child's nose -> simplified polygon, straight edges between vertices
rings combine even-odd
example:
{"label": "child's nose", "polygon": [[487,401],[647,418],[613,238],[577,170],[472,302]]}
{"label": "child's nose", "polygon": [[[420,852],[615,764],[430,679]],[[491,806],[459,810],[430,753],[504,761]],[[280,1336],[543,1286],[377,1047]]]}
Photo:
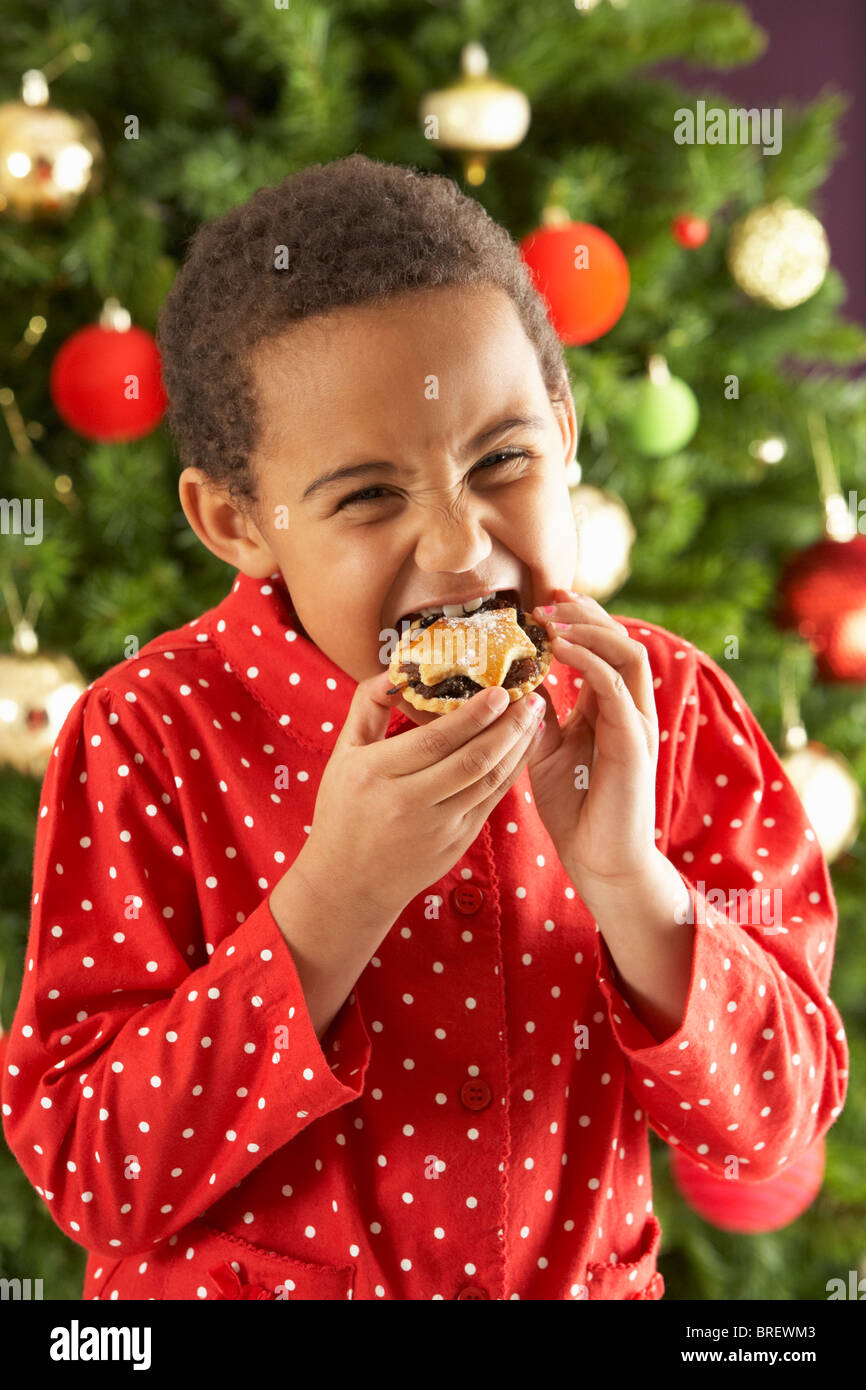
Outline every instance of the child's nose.
{"label": "child's nose", "polygon": [[436,509],[424,518],[416,546],[416,563],[418,568],[430,572],[455,575],[478,568],[491,553],[492,544],[478,517],[472,513],[471,507],[465,507],[458,513],[452,510]]}

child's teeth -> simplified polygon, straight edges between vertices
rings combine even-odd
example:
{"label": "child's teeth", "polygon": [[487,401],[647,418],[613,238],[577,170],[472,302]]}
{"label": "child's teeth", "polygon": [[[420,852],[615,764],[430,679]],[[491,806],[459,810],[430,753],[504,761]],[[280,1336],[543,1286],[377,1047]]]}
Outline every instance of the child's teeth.
{"label": "child's teeth", "polygon": [[463,604],[446,605],[441,609],[430,607],[419,610],[422,619],[434,614],[438,616],[441,615],[447,618],[459,617],[464,614],[476,611],[487,598],[494,597],[497,591],[492,592],[472,599]]}

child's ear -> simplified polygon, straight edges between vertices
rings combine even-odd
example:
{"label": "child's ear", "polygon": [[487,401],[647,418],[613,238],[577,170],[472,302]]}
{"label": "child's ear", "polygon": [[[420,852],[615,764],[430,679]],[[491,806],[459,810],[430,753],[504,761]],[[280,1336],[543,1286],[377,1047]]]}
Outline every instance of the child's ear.
{"label": "child's ear", "polygon": [[278,568],[277,561],[255,523],[251,510],[242,510],[230,497],[227,490],[217,485],[199,468],[188,467],[182,470],[179,481],[179,498],[186,518],[201,542],[218,558],[252,578],[266,578]]}
{"label": "child's ear", "polygon": [[256,579],[264,579],[270,577],[274,572],[276,562],[270,551],[256,556],[251,556],[240,561],[231,561],[232,566],[251,578]]}
{"label": "child's ear", "polygon": [[564,373],[559,391],[551,402],[562,436],[564,453],[563,458],[566,469],[573,463],[577,454],[579,432],[572,392],[567,374]]}

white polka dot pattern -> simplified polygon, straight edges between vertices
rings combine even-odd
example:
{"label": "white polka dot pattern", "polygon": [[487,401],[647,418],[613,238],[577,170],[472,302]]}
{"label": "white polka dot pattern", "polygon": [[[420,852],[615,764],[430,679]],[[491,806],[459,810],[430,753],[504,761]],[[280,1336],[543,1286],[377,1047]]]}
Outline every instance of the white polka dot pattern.
{"label": "white polka dot pattern", "polygon": [[[356,685],[304,636],[279,575],[264,583],[238,574],[224,602],[105,673],[78,699],[59,736],[41,792],[27,971],[8,1041],[2,1087],[4,1133],[13,1152],[60,1229],[89,1251],[83,1298],[624,1299],[662,1296],[646,1125],[718,1174],[735,1155],[747,1180],[772,1176],[830,1127],[845,1102],[848,1052],[840,1017],[827,995],[837,920],[827,868],[798,798],[734,683],[707,656],[660,627],[619,617],[650,655],[660,727],[656,841],[687,882],[696,921],[692,976],[681,1026],[659,1042],[618,990],[606,941],[560,866],[534,808],[527,774],[506,793],[461,861],[400,914],[320,1044],[310,1023],[292,955],[269,910],[268,895],[306,841],[321,776]],[[740,890],[759,903],[780,892],[781,912],[772,922],[739,918],[729,899]],[[578,694],[572,674],[555,661],[549,691],[561,720]],[[387,737],[412,727],[395,714]]]}

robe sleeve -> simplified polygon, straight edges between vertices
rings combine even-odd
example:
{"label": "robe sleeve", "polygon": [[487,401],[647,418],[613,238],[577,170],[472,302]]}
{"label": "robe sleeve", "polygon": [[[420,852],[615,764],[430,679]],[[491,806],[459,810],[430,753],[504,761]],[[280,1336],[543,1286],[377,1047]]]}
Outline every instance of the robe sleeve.
{"label": "robe sleeve", "polygon": [[361,1095],[371,1044],[353,992],[319,1044],[290,951],[265,898],[214,945],[204,940],[198,893],[206,893],[208,866],[192,862],[168,757],[130,707],[104,689],[89,689],[78,699],[58,736],[43,784],[36,836],[31,923],[22,989],[8,1038],[3,1079],[3,1128],[9,1146],[59,1228],[84,1248],[120,1258],[143,1250],[185,1227],[309,1124]]}
{"label": "robe sleeve", "polygon": [[[613,958],[599,933],[598,977],[615,1034],[628,1062],[632,1088],[657,1134],[720,1176],[734,1154],[743,1181],[764,1181],[798,1158],[831,1127],[845,1103],[849,1056],[842,1020],[828,994],[837,922],[836,906],[826,861],[801,801],[774,750],[731,678],[703,652],[689,647],[690,666],[682,682],[682,697],[659,735],[666,743],[660,821],[668,824],[659,844],[687,887],[695,933],[690,980],[683,1018],[674,1033],[659,1042],[639,1020],[617,988]],[[664,677],[674,681],[672,660]]]}

